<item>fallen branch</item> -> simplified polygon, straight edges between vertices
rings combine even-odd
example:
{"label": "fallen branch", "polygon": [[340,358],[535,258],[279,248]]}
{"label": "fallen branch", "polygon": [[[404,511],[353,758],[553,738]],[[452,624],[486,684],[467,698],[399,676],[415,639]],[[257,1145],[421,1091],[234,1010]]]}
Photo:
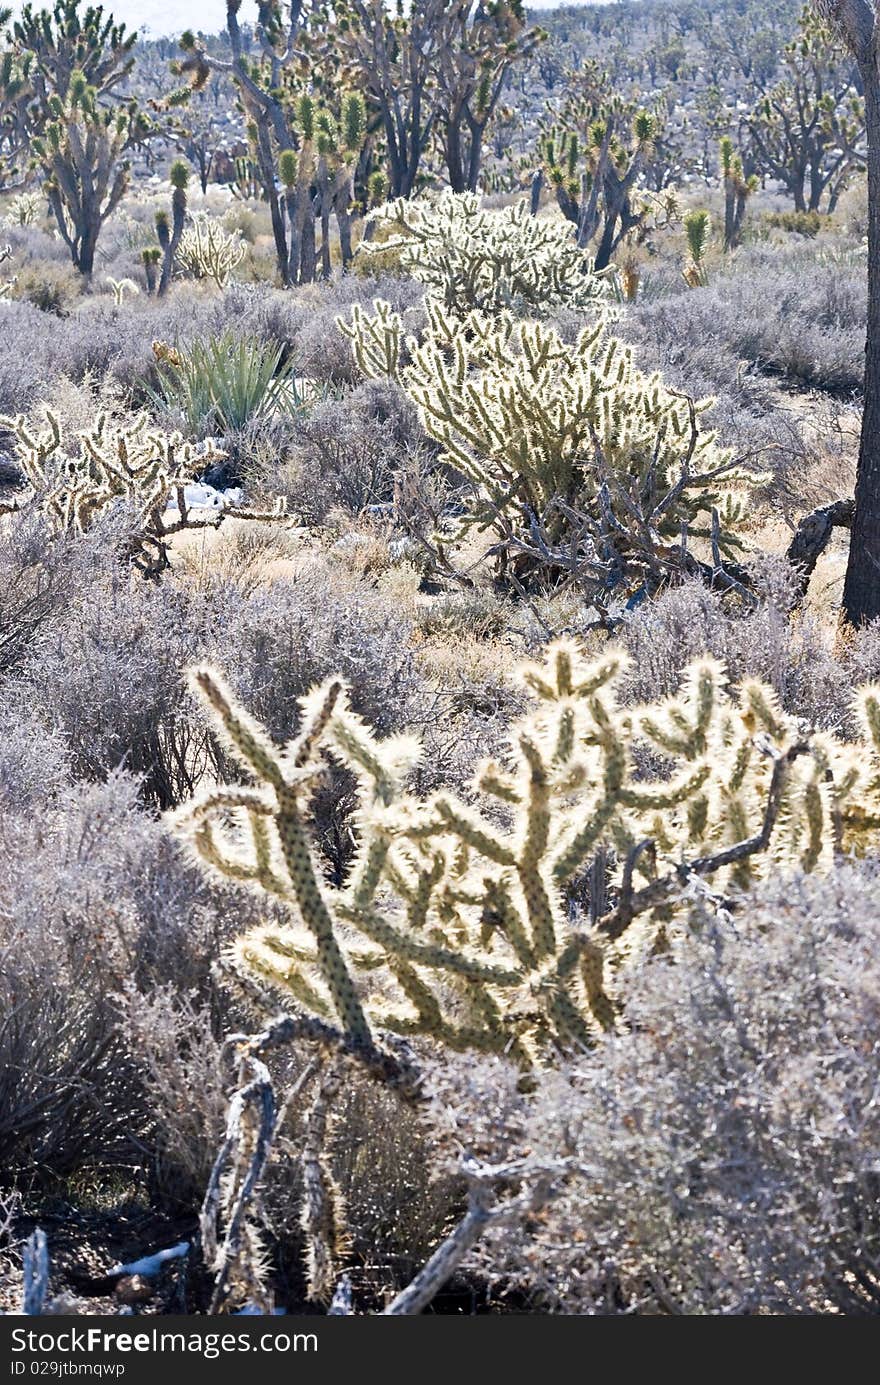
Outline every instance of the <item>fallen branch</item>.
{"label": "fallen branch", "polygon": [[829,543],[834,528],[851,529],[856,504],[852,498],[819,507],[805,516],[800,522],[786,552],[787,561],[798,571],[800,594],[805,595],[812,575],[819,559]]}

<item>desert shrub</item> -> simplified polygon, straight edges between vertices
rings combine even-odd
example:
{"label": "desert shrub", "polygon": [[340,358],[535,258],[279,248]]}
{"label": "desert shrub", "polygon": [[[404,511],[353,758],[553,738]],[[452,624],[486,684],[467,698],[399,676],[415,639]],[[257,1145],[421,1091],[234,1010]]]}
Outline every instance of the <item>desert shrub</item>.
{"label": "desert shrub", "polygon": [[577,242],[571,228],[560,221],[533,217],[525,200],[499,210],[481,210],[480,198],[472,193],[455,194],[447,189],[435,201],[398,199],[371,212],[369,220],[392,235],[361,243],[359,254],[396,255],[402,270],[424,284],[431,295],[439,298],[447,312],[462,316],[473,310],[489,313],[502,309],[542,316],[562,305],[599,311],[605,307],[607,297],[605,281],[594,273],[592,263]]}
{"label": "desert shrub", "polygon": [[732,352],[739,359],[784,376],[801,385],[830,390],[858,389],[862,384],[866,307],[864,266],[856,261],[829,260],[811,248],[789,252],[741,251],[734,271],[716,277],[709,287],[638,304],[627,315],[625,331],[649,344],[707,342]]}
{"label": "desert shrub", "polygon": [[409,642],[410,627],[405,618],[389,621],[386,601],[367,583],[332,571],[328,563],[315,562],[294,579],[280,579],[253,592],[246,601],[230,601],[223,614],[222,636],[215,636],[210,657],[222,658],[233,688],[277,737],[288,739],[300,729],[300,698],[338,667],[351,685],[357,711],[388,732],[401,729],[417,716],[423,688]]}
{"label": "desert shrub", "polygon": [[[135,807],[135,782],[116,777],[103,786],[55,791],[46,781],[39,804],[33,801],[20,814],[4,811],[4,851],[0,860],[0,985],[3,1019],[0,1025],[0,1145],[4,1175],[47,1181],[133,1159],[132,1137],[143,1115],[138,1080],[119,1033],[115,997],[127,977],[149,974],[149,958],[167,941],[163,965],[185,985],[207,976],[209,947],[196,967],[190,965],[198,950],[193,908],[202,887],[189,871],[189,890],[180,890],[181,874],[169,859],[161,860],[163,833]],[[40,757],[40,740],[34,741],[33,757]]]}
{"label": "desert shrub", "polygon": [[249,245],[253,245],[260,233],[271,231],[271,224],[263,209],[250,206],[242,202],[233,202],[223,214],[222,220],[225,231],[239,237]]}
{"label": "desert shrub", "polygon": [[463,637],[485,639],[503,636],[507,628],[509,612],[504,602],[491,592],[475,591],[444,596],[418,613],[417,627],[421,635],[428,639],[437,637],[454,642]]}
{"label": "desert shrub", "polygon": [[0,525],[0,589],[4,593],[0,608],[0,676],[14,670],[27,655],[39,632],[65,611],[69,603],[71,586],[91,580],[105,566],[100,548],[105,548],[111,561],[114,547],[114,535],[109,525],[95,535],[96,543],[78,543],[69,535],[59,543],[42,516],[35,513],[19,515]]}
{"label": "desert shrub", "polygon": [[69,265],[69,252],[60,237],[50,235],[32,223],[11,223],[6,221],[3,230],[3,239],[10,244],[16,264],[23,266],[28,266],[37,270],[42,266],[48,264],[55,266]]}
{"label": "desert shrub", "polygon": [[120,768],[141,778],[144,797],[162,807],[181,800],[211,759],[210,745],[202,729],[192,722],[179,671],[181,664],[205,647],[205,632],[183,594],[174,597],[146,584],[132,584],[126,576],[109,576],[84,588],[80,598],[69,601],[64,614],[34,639],[14,678],[7,679],[4,698],[9,709],[29,708],[51,734],[60,736],[70,756],[71,772],[78,778],[101,781]]}
{"label": "desert shrub", "polygon": [[[70,784],[71,761],[61,738],[12,702],[10,731],[0,749],[0,791],[3,795],[3,852],[0,856],[0,1142],[4,1180],[18,1178],[32,1186],[54,1185],[85,1172],[100,1182],[115,1167],[150,1179],[153,1190],[190,1208],[201,1192],[190,1156],[197,1146],[207,1162],[215,1129],[208,1119],[197,1132],[198,1117],[220,1103],[213,1027],[224,1033],[230,1023],[225,996],[217,990],[213,972],[225,938],[215,903],[202,878],[182,856],[154,816],[141,810],[137,780],[120,772],[95,785]],[[238,907],[248,914],[251,899],[242,895]],[[177,1123],[156,1128],[162,1114]]]}
{"label": "desert shrub", "polygon": [[[231,284],[224,294],[207,296],[197,285],[181,282],[160,302],[143,294],[119,307],[99,294],[80,300],[69,317],[54,320],[48,332],[45,314],[24,301],[5,302],[0,320],[0,409],[7,413],[20,413],[36,399],[50,395],[53,383],[62,374],[78,382],[86,376],[108,377],[130,392],[134,405],[148,404],[144,383],[154,383],[152,342],[157,339],[182,345],[230,330],[284,346],[286,355],[295,351],[295,372],[319,381],[352,380],[356,372],[348,344],[335,326],[335,317],[353,302],[369,300],[367,286],[348,277],[340,283],[283,293],[268,286]],[[423,289],[409,280],[380,279],[381,291],[403,311],[419,300]]]}
{"label": "desert shrub", "polygon": [[846,867],[828,879],[781,878],[770,882],[729,918],[695,904],[691,930],[674,944],[670,954],[647,961],[627,989],[630,1032],[604,1041],[600,1051],[541,1076],[536,1092],[524,1097],[502,1066],[459,1064],[437,1080],[437,1123],[442,1136],[501,1162],[523,1156],[527,1168],[573,1166],[571,1178],[559,1177],[542,1215],[492,1234],[480,1260],[533,1290],[544,1310],[594,1314],[876,1314],[880,1307],[877,1145],[880,1132],[874,1093],[880,996],[877,873],[870,867]]}
{"label": "desert shrub", "polygon": [[336,505],[357,514],[370,505],[390,502],[394,495],[395,474],[409,466],[423,444],[424,437],[414,405],[394,383],[376,381],[363,383],[339,398],[318,403],[301,422],[283,472],[268,475],[267,482],[271,489],[284,490],[292,509],[301,514],[307,523],[320,523]]}
{"label": "desert shrub", "polygon": [[809,238],[814,238],[825,227],[829,224],[829,217],[816,211],[802,212],[789,210],[782,212],[770,212],[765,214],[764,221],[769,227]]}
{"label": "desert shrub", "polygon": [[[296,581],[278,579],[245,592],[238,580],[215,581],[200,590],[131,582],[110,562],[72,595],[59,585],[57,602],[20,654],[2,692],[10,718],[22,714],[38,722],[65,749],[74,777],[101,782],[121,767],[137,777],[144,801],[162,808],[176,804],[196,787],[205,773],[227,772],[206,729],[194,715],[180,670],[199,657],[223,659],[237,688],[281,736],[293,735],[299,720],[298,698],[340,665],[353,685],[358,707],[385,728],[394,729],[422,715],[423,683],[416,670],[405,621],[388,622],[386,603],[364,583],[336,578],[329,590],[327,571],[319,564]],[[351,852],[351,784],[339,773],[329,779],[316,802],[316,824],[329,864],[338,871]]]}
{"label": "desert shrub", "polygon": [[31,303],[42,312],[65,317],[70,313],[80,296],[82,285],[81,277],[71,265],[63,265],[48,261],[28,261],[17,273],[13,292],[16,298]]}
{"label": "desert shrub", "polygon": [[311,379],[332,384],[357,382],[358,374],[349,343],[340,329],[337,319],[341,313],[347,314],[354,305],[371,303],[373,294],[380,293],[397,312],[406,313],[418,306],[423,296],[423,287],[407,278],[382,275],[376,280],[363,281],[353,276],[344,276],[340,282],[318,288],[314,286],[301,290],[298,297],[304,317],[294,343],[295,371]]}
{"label": "desert shrub", "polygon": [[188,1208],[198,1201],[207,1185],[225,1122],[227,1076],[216,1031],[218,1017],[209,1004],[202,1004],[170,982],[145,991],[128,982],[122,996],[122,1026],[125,1042],[143,1082],[143,1100],[151,1119],[143,1134],[154,1153],[152,1175],[157,1192]]}
{"label": "desert shrub", "polygon": [[[731,608],[717,592],[708,591],[702,583],[688,582],[639,607],[626,621],[621,631],[632,660],[628,675],[629,695],[638,701],[674,691],[688,662],[706,652],[721,660],[735,678],[757,678],[771,686],[787,710],[806,719],[810,725],[831,728],[843,725],[852,730],[851,708],[855,684],[876,678],[880,670],[875,661],[865,661],[860,671],[857,659],[834,657],[828,633],[817,619],[806,613],[793,613],[797,585],[779,558],[772,565],[777,569],[771,590],[764,592],[756,609]],[[756,583],[760,594],[763,578],[759,572]],[[865,642],[864,634],[856,642]]]}
{"label": "desert shrub", "polygon": [[59,730],[47,730],[36,715],[22,705],[16,708],[0,744],[0,801],[5,815],[13,815],[39,809],[67,787],[70,775],[67,749]]}

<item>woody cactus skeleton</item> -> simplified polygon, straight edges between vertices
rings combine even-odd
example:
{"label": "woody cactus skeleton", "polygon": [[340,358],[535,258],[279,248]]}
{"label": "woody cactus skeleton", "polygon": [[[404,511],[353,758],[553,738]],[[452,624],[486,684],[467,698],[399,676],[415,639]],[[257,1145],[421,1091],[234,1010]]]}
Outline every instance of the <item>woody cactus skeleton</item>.
{"label": "woody cactus skeleton", "polygon": [[[610,592],[656,587],[673,568],[723,575],[723,564],[743,546],[735,532],[746,508],[742,491],[753,481],[698,423],[710,400],[697,403],[665,387],[660,377],[639,372],[629,348],[606,333],[603,320],[583,329],[574,347],[564,343],[555,331],[536,322],[517,322],[506,312],[487,317],[475,312],[454,323],[439,301],[428,300],[428,326],[421,339],[405,335],[402,319],[383,301],[376,301],[372,316],[355,307],[351,321],[338,324],[351,339],[358,367],[369,378],[394,377],[418,406],[426,431],[442,446],[446,459],[471,485],[467,517],[444,537],[453,543],[469,529],[491,530],[499,541],[492,550],[502,570],[570,574],[597,605]],[[698,563],[687,548],[695,537],[711,545],[712,565]]]}
{"label": "woody cactus skeleton", "polygon": [[73,447],[63,438],[57,417],[47,408],[45,426],[36,429],[22,416],[0,419],[0,427],[14,434],[16,453],[28,482],[28,490],[0,509],[17,510],[30,503],[39,506],[55,530],[85,532],[115,503],[127,503],[135,513],[128,548],[132,562],[146,575],[154,578],[168,565],[167,539],[186,528],[217,527],[227,516],[271,520],[281,517],[281,507],[265,514],[232,505],[205,514],[194,514],[186,499],[186,487],[200,471],[227,455],[211,441],[196,445],[185,441],[180,433],[165,435],[151,428],[145,415],[126,426],[116,425],[101,413],[91,429],[78,435]]}

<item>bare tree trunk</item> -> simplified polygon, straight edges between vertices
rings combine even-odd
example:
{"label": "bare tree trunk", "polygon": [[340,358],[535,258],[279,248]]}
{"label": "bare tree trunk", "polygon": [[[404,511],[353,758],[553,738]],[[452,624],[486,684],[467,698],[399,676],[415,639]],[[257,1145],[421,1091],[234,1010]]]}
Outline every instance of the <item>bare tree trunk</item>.
{"label": "bare tree trunk", "polygon": [[332,272],[331,250],[330,239],[331,199],[328,187],[324,184],[320,196],[321,244],[321,275],[324,280],[330,280]]}
{"label": "bare tree trunk", "polygon": [[470,143],[467,180],[468,189],[474,193],[478,190],[481,167],[485,126],[473,121],[470,124]]}
{"label": "bare tree trunk", "polygon": [[277,265],[282,284],[285,288],[290,286],[288,274],[288,248],[281,200],[275,185],[275,169],[269,139],[268,131],[260,131],[261,137],[258,149],[258,157],[261,179],[269,205]]}
{"label": "bare tree trunk", "polygon": [[868,306],[864,406],[855,495],[855,511],[843,599],[844,612],[849,621],[856,625],[880,617],[880,74],[873,51],[869,63],[863,69],[868,150]]}
{"label": "bare tree trunk", "polygon": [[735,184],[732,176],[728,176],[725,181],[725,213],[724,236],[724,250],[729,251],[736,246],[736,207],[737,197]]}
{"label": "bare tree trunk", "polygon": [[89,223],[84,230],[81,238],[78,256],[76,262],[76,267],[87,280],[91,277],[94,267],[94,259],[99,228]]}

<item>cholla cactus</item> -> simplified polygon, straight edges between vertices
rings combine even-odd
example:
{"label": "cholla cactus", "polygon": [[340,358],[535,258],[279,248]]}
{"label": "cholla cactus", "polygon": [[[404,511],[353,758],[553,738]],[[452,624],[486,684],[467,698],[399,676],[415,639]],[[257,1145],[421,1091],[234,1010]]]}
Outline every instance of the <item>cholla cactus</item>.
{"label": "cholla cactus", "polygon": [[391,228],[391,238],[362,242],[360,254],[399,252],[402,268],[427,286],[432,295],[441,299],[447,311],[460,315],[470,310],[526,309],[534,315],[542,315],[560,306],[602,309],[607,296],[605,282],[593,273],[592,261],[578,247],[570,229],[556,221],[532,218],[525,201],[500,210],[482,210],[477,194],[444,192],[436,201],[399,199],[372,212],[366,225]]}
{"label": "cholla cactus", "polygon": [[38,219],[45,200],[40,194],[26,191],[18,194],[11,199],[3,223],[10,226],[29,226],[35,224]]}
{"label": "cholla cactus", "polygon": [[672,567],[689,566],[687,539],[709,539],[716,568],[742,546],[735,532],[744,510],[743,490],[749,479],[739,471],[729,453],[718,449],[713,433],[700,431],[699,416],[711,401],[694,402],[637,369],[630,348],[607,334],[602,323],[584,328],[573,347],[540,322],[517,322],[508,314],[470,314],[459,323],[451,321],[441,300],[428,300],[428,327],[421,341],[405,337],[401,318],[380,300],[372,316],[355,307],[350,324],[339,323],[352,340],[358,365],[367,377],[393,376],[418,406],[427,432],[443,446],[447,460],[471,482],[472,497],[463,528],[491,529],[500,537],[499,562],[515,557],[546,569],[576,571],[596,592],[660,582]]}
{"label": "cholla cactus", "polygon": [[29,492],[7,506],[16,510],[29,503],[37,504],[56,530],[85,532],[113,505],[120,501],[132,507],[134,518],[129,549],[133,563],[148,576],[155,576],[168,565],[167,538],[185,528],[216,527],[228,516],[255,519],[278,519],[282,508],[264,514],[229,505],[203,516],[194,516],[186,498],[186,486],[209,465],[227,456],[211,439],[198,445],[186,441],[179,432],[166,435],[152,428],[146,414],[127,424],[116,424],[101,413],[92,428],[78,435],[72,446],[62,436],[58,418],[47,408],[45,427],[36,430],[24,416],[0,418],[0,427],[15,435],[17,456],[29,483]]}
{"label": "cholla cactus", "polygon": [[227,232],[220,222],[201,212],[193,216],[191,224],[183,232],[177,250],[176,260],[180,267],[197,279],[211,279],[221,290],[226,287],[236,266],[242,261],[246,247],[240,238]]}
{"label": "cholla cactus", "polygon": [[113,296],[115,305],[120,307],[123,303],[126,295],[136,296],[141,292],[138,286],[130,277],[117,280],[111,276],[107,276],[107,283]]}
{"label": "cholla cactus", "polygon": [[[405,738],[380,741],[351,710],[343,683],[333,679],[304,698],[300,736],[281,748],[241,709],[218,673],[206,667],[192,671],[191,683],[253,787],[214,788],[179,811],[173,820],[203,863],[219,876],[263,891],[288,911],[288,919],[251,929],[232,944],[231,963],[243,975],[269,987],[368,1054],[383,1049],[382,1032],[428,1036],[450,1049],[507,1053],[529,1067],[546,1045],[578,1050],[621,1023],[615,980],[633,956],[655,946],[688,915],[679,902],[702,879],[730,893],[777,869],[824,870],[837,854],[874,846],[880,827],[880,688],[862,689],[858,704],[864,739],[855,746],[806,731],[780,709],[771,689],[749,680],[732,696],[717,662],[703,658],[688,668],[679,694],[655,705],[626,710],[615,693],[627,656],[614,649],[587,665],[572,642],[560,641],[520,674],[537,707],[511,728],[507,756],[479,767],[473,804],[443,791],[424,801],[408,794],[403,783],[419,747]],[[322,750],[351,769],[360,786],[359,842],[346,887],[332,887],[315,864],[307,826],[309,797],[321,770]],[[584,900],[587,868],[592,868],[592,898]],[[645,763],[665,767],[646,775]]]}

